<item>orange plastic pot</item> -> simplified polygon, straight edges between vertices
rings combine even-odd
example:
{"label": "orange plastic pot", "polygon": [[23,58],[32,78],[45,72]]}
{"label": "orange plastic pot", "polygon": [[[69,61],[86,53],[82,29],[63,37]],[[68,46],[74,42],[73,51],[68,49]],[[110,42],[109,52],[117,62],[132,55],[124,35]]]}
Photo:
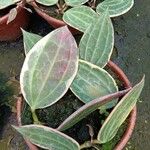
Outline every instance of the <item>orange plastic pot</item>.
{"label": "orange plastic pot", "polygon": [[17,15],[15,19],[11,22],[7,24],[7,22],[9,14],[3,15],[5,16],[0,17],[0,41],[9,41],[14,40],[21,36],[22,35],[21,28],[26,28],[29,22],[29,12],[23,8],[19,6],[16,7],[17,11]]}
{"label": "orange plastic pot", "polygon": [[[126,129],[123,135],[120,139],[119,143],[115,146],[114,150],[123,150],[124,146],[125,147],[131,136],[135,125],[136,119],[137,110],[136,109],[136,105],[131,112],[128,119],[128,124]],[[107,65],[115,74],[124,85],[125,88],[131,88],[131,84],[127,77],[124,73],[116,64],[111,61],[109,61]],[[17,121],[19,126],[21,126],[21,118],[20,118],[23,106],[23,101],[22,97],[18,97],[17,104]],[[37,147],[29,141],[25,139],[26,143],[30,149],[31,150],[39,150],[38,147]]]}
{"label": "orange plastic pot", "polygon": [[44,19],[54,28],[58,28],[64,26],[66,26],[67,25],[69,29],[72,33],[73,35],[80,34],[82,33],[76,29],[71,27],[68,25],[63,21],[50,16],[47,14],[39,7],[38,6],[36,3],[37,2],[31,2],[30,4],[33,6],[38,15],[42,17]]}

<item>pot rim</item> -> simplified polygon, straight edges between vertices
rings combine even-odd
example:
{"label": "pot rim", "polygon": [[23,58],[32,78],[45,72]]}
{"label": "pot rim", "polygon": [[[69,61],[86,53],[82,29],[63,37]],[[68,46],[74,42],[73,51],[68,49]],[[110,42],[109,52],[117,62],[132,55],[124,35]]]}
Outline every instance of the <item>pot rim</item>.
{"label": "pot rim", "polygon": [[[116,145],[114,149],[115,150],[123,150],[123,149],[126,145],[130,138],[133,132],[135,125],[137,114],[137,107],[135,106],[132,110],[129,116],[128,123],[127,127],[123,135],[120,139],[120,141]],[[125,74],[120,67],[111,61],[109,61],[107,65],[117,76],[123,83],[125,87],[126,88],[130,88],[132,87],[130,82],[126,75]],[[20,96],[18,96],[16,108],[17,108],[17,120],[18,126],[21,126],[22,125],[21,120],[21,114],[23,99],[20,93]],[[33,144],[28,140],[25,139],[26,144],[27,144],[30,149],[31,150],[39,150],[38,147]]]}

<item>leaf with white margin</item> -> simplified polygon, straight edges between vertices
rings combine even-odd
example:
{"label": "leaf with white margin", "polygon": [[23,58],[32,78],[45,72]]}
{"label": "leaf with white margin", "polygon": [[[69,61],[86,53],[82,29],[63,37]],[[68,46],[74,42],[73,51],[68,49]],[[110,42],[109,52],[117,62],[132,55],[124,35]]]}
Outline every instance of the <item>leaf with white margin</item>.
{"label": "leaf with white margin", "polygon": [[57,4],[58,2],[58,0],[34,0],[38,3],[46,6],[51,6]]}
{"label": "leaf with white margin", "polygon": [[55,103],[66,93],[72,82],[77,72],[78,66],[78,50],[76,42],[74,38],[71,33],[67,27],[68,26],[64,26],[55,30],[44,37],[38,42],[34,45],[34,47],[30,50],[26,56],[25,61],[22,68],[20,77],[21,91],[26,101],[34,112],[35,109],[41,108],[44,108],[49,106]]}
{"label": "leaf with white margin", "polygon": [[10,6],[15,4],[21,0],[0,0],[0,9],[3,9]]}
{"label": "leaf with white margin", "polygon": [[25,54],[27,54],[37,42],[41,39],[42,39],[42,37],[36,34],[28,32],[22,29],[23,36],[24,48]]}
{"label": "leaf with white margin", "polygon": [[96,12],[89,7],[85,6],[78,6],[80,7],[75,7],[70,9],[64,13],[63,18],[64,22],[65,22],[70,26],[82,32],[84,32],[89,26],[90,24],[91,26],[92,21],[93,23],[95,19],[96,20],[99,16]]}
{"label": "leaf with white margin", "polygon": [[56,150],[79,150],[80,148],[79,144],[73,139],[70,137],[56,130],[55,129],[40,125],[25,125],[27,126],[23,126],[19,127],[13,126],[19,133],[23,135],[23,137],[29,140],[34,144],[40,147],[45,149]]}
{"label": "leaf with white margin", "polygon": [[139,83],[132,88],[120,101],[113,110],[108,117],[102,126],[98,134],[98,137],[97,137],[100,142],[101,143],[105,143],[111,140],[116,134],[119,128],[126,119],[135,105],[142,91],[144,85],[145,77],[143,77],[143,78],[140,83]]}
{"label": "leaf with white margin", "polygon": [[18,13],[16,8],[14,8],[9,11],[9,15],[7,20],[7,24],[8,24],[14,20],[16,18],[17,14]]}
{"label": "leaf with white margin", "polygon": [[134,4],[134,0],[105,0],[97,6],[96,10],[98,14],[100,14],[104,12],[104,11],[108,9],[109,11],[110,18],[111,17],[116,17],[121,15],[127,12],[131,9]]}
{"label": "leaf with white margin", "polygon": [[[118,91],[118,88],[115,81],[109,73],[103,69],[86,61],[80,60],[79,63],[79,68],[76,76],[73,82],[72,83],[70,88],[72,91],[82,102],[87,103],[93,100],[94,99],[104,96],[109,94],[114,93]],[[109,108],[113,107],[117,103],[117,99],[110,102],[105,105],[105,108]]]}
{"label": "leaf with white margin", "polygon": [[72,7],[81,5],[89,1],[90,0],[65,0],[65,2],[68,6],[72,6]]}
{"label": "leaf with white margin", "polygon": [[110,59],[113,50],[114,44],[114,31],[112,23],[109,17],[108,11],[107,11],[100,15],[100,16],[95,22],[88,27],[80,41],[79,47],[80,51],[80,58],[98,66],[102,68],[107,64]]}
{"label": "leaf with white margin", "polygon": [[81,107],[72,114],[65,120],[61,123],[57,129],[57,130],[62,131],[63,131],[71,127],[81,120],[86,117],[90,114],[96,110],[100,107],[101,107],[112,100],[113,99],[117,98],[124,95],[132,89],[130,88],[122,91],[119,91],[115,93],[106,95],[104,96],[93,100],[88,103],[87,103]]}

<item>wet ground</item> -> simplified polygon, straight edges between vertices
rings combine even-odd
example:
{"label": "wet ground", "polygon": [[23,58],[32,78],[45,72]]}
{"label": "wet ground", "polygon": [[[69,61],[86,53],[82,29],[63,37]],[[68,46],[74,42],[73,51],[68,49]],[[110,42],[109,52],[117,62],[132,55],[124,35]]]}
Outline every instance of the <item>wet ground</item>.
{"label": "wet ground", "polygon": [[[146,84],[144,90],[140,99],[138,103],[138,117],[136,127],[133,135],[126,149],[135,150],[150,150],[150,141],[149,143],[150,135],[150,99],[149,101],[150,93],[150,60],[149,62],[150,56],[150,0],[139,1],[141,0],[136,0],[135,5],[131,11],[121,17],[114,19],[115,33],[115,37],[116,57],[114,61],[124,70],[133,84],[139,81],[144,73],[146,76]],[[24,59],[24,55],[23,48],[22,37],[17,40],[13,42],[0,42],[0,73],[4,73],[6,77],[11,78],[9,77],[18,76]],[[30,29],[29,31],[43,35],[47,32],[53,29],[47,25],[47,23],[38,18],[35,19],[35,15],[32,19]],[[6,130],[11,127],[9,123],[14,124],[14,115],[9,115],[4,117],[9,118],[9,122],[4,129]],[[6,139],[6,143],[9,143],[13,135],[7,135],[8,139]],[[1,135],[4,136],[4,133]],[[38,23],[42,21],[42,23]]]}

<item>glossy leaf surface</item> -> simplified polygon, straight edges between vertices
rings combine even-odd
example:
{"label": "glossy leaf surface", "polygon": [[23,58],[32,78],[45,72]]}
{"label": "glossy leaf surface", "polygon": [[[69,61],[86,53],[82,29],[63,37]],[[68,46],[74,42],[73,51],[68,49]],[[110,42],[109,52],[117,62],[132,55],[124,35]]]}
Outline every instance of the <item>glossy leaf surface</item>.
{"label": "glossy leaf surface", "polygon": [[[118,89],[114,79],[112,78],[110,74],[103,69],[98,67],[97,66],[82,60],[80,60],[79,64],[79,68],[76,76],[72,84],[71,85],[71,89],[76,96],[82,101],[85,103],[89,102],[94,99],[99,98],[108,94],[114,93],[118,91]],[[117,102],[117,100],[114,100],[106,105],[106,108],[110,108],[114,106]]]}
{"label": "glossy leaf surface", "polygon": [[101,14],[99,18],[92,24],[91,24],[85,32],[81,40],[79,45],[80,53],[80,58],[98,66],[102,68],[105,66],[110,59],[114,45],[114,30],[110,19],[108,13],[108,11],[107,11],[103,14]]}
{"label": "glossy leaf surface", "polygon": [[101,14],[102,13],[106,10],[107,10],[108,8],[109,12],[110,17],[114,17],[119,16],[125,13],[131,9],[134,3],[134,0],[104,0],[103,2],[98,5],[96,9],[97,13]]}
{"label": "glossy leaf surface", "polygon": [[125,95],[113,110],[108,117],[102,126],[99,133],[98,134],[98,139],[101,143],[105,143],[111,140],[116,134],[119,128],[126,119],[133,108],[135,106],[138,99],[140,95],[144,85],[144,79],[143,77],[142,81],[132,88],[130,92]]}
{"label": "glossy leaf surface", "polygon": [[83,4],[87,2],[89,0],[65,0],[66,4],[73,7],[74,6],[82,5]]}
{"label": "glossy leaf surface", "polygon": [[51,6],[57,4],[58,0],[34,0],[40,4],[47,6]]}
{"label": "glossy leaf surface", "polygon": [[100,98],[95,99],[84,105],[68,117],[57,129],[61,131],[65,130],[71,127],[81,120],[87,116],[91,113],[93,112],[101,106],[102,106],[111,101],[111,100],[119,97],[122,96],[127,93],[130,89],[126,89],[128,90],[121,91],[111,94],[104,96]]}
{"label": "glossy leaf surface", "polygon": [[27,126],[18,127],[14,127],[16,130],[24,136],[24,138],[28,139],[34,144],[40,147],[45,149],[56,150],[79,150],[79,145],[75,140],[68,136],[54,129],[39,125],[25,125]]}
{"label": "glossy leaf surface", "polygon": [[23,36],[24,46],[25,54],[27,54],[37,42],[41,39],[42,39],[42,37],[36,34],[30,33],[24,30],[22,30]]}
{"label": "glossy leaf surface", "polygon": [[65,12],[63,16],[63,20],[69,25],[82,32],[84,32],[89,26],[93,21],[99,17],[97,13],[89,7],[85,6],[79,6],[81,7],[76,7],[72,8]]}
{"label": "glossy leaf surface", "polygon": [[25,99],[30,106],[33,111],[36,109],[40,108],[44,108],[53,104],[59,100],[66,92],[70,86],[77,72],[78,66],[78,49],[74,38],[66,26],[60,28],[55,30],[43,38],[38,42],[33,47],[26,56],[25,61],[23,65],[20,78],[21,90]]}
{"label": "glossy leaf surface", "polygon": [[16,3],[20,1],[21,0],[0,0],[0,9],[3,9],[10,6],[15,4]]}

